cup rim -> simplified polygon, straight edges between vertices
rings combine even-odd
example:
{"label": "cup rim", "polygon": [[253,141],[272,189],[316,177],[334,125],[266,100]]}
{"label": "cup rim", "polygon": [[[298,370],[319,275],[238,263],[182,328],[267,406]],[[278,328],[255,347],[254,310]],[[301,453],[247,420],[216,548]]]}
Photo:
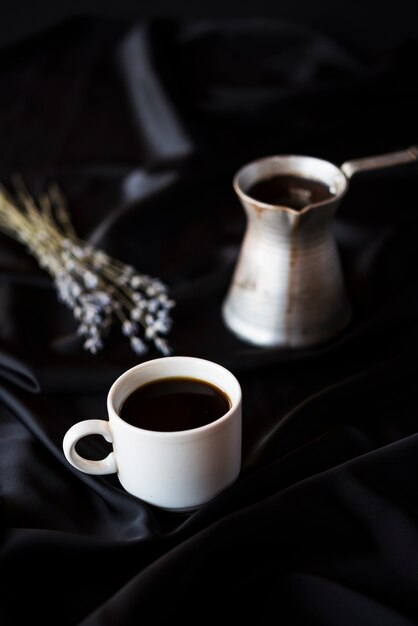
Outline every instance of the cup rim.
{"label": "cup rim", "polygon": [[[214,361],[197,357],[185,356],[169,356],[167,357],[160,357],[142,362],[126,370],[114,381],[109,390],[107,397],[107,405],[108,415],[128,429],[134,432],[140,431],[142,434],[154,438],[158,437],[164,439],[180,438],[185,437],[188,439],[197,438],[212,430],[214,430],[230,418],[231,414],[239,409],[242,401],[242,391],[240,383],[234,374],[224,366]],[[231,402],[231,405],[228,411],[217,419],[213,421],[198,427],[184,430],[165,431],[151,430],[135,426],[122,419],[114,405],[113,398],[116,390],[125,379],[132,376],[133,372],[149,367],[155,366],[162,362],[177,362],[186,360],[192,362],[198,362],[215,367],[225,372],[236,387],[236,399],[234,402],[227,390],[224,390]],[[163,379],[170,376],[162,376],[156,379]]]}
{"label": "cup rim", "polygon": [[[339,202],[348,190],[349,181],[342,170],[334,163],[325,159],[299,154],[276,154],[262,157],[250,161],[243,165],[238,169],[233,177],[233,189],[241,200],[263,209],[274,210],[280,209],[293,215],[300,215],[309,212],[312,208],[317,207],[327,206],[332,203]],[[342,175],[345,184],[342,190],[326,200],[320,202],[308,204],[301,209],[295,209],[282,205],[277,205],[263,202],[249,195],[243,190],[239,181],[244,172],[251,167],[264,163],[278,161],[285,161],[292,159],[303,159],[313,162],[324,163],[334,168],[336,172]]]}

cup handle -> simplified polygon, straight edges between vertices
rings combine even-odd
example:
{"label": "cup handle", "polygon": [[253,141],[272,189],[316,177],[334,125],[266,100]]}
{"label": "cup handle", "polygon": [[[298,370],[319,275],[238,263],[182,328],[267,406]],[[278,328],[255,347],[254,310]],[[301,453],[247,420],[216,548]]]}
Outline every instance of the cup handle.
{"label": "cup handle", "polygon": [[101,475],[115,473],[117,472],[117,465],[115,455],[113,451],[106,458],[96,461],[86,459],[78,454],[74,447],[80,439],[89,435],[98,434],[102,435],[108,442],[113,443],[113,438],[109,426],[109,422],[104,420],[93,419],[76,423],[68,430],[63,440],[63,450],[66,458],[70,464],[80,471],[88,474]]}

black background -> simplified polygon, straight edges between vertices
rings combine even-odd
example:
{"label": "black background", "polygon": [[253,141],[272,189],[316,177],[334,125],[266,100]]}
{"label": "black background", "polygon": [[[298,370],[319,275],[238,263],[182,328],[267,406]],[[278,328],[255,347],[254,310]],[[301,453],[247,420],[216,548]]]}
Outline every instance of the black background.
{"label": "black background", "polygon": [[[119,374],[139,361],[115,327],[103,351],[94,356],[83,351],[70,313],[58,301],[51,281],[21,245],[2,235],[0,245],[0,362],[1,624],[19,625],[31,621],[52,624],[214,623],[228,620],[292,625],[417,624],[418,464],[416,363],[418,315],[416,245],[417,164],[357,175],[335,218],[334,230],[354,313],[349,327],[327,344],[307,350],[256,349],[237,340],[223,326],[220,311],[245,228],[244,214],[231,188],[232,175],[246,161],[266,154],[292,152],[327,158],[334,162],[401,149],[417,142],[417,90],[418,38],[412,1],[384,7],[379,2],[247,3],[245,9],[221,2],[197,9],[186,3],[132,3],[33,5],[18,3],[2,9],[0,65],[0,180],[9,187],[12,173],[20,172],[32,193],[38,194],[50,180],[57,180],[66,194],[76,230],[84,238],[143,271],[165,279],[177,303],[171,339],[174,353],[208,357],[232,369],[243,387],[243,468],[237,483],[193,514],[170,514],[147,505],[124,492],[115,477],[86,476],[72,469],[62,456],[61,441],[71,423],[105,415],[106,391]],[[107,448],[103,440],[94,438],[85,443],[85,454],[100,458]],[[146,358],[159,356],[152,348]]]}

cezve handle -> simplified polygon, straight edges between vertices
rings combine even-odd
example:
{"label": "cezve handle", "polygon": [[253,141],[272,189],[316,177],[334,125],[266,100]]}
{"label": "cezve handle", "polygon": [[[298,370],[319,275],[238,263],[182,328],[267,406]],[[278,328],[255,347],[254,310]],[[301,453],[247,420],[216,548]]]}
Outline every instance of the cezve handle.
{"label": "cezve handle", "polygon": [[344,174],[349,179],[356,173],[360,171],[373,170],[406,163],[409,163],[418,159],[418,146],[413,145],[407,149],[380,155],[346,161],[340,167]]}

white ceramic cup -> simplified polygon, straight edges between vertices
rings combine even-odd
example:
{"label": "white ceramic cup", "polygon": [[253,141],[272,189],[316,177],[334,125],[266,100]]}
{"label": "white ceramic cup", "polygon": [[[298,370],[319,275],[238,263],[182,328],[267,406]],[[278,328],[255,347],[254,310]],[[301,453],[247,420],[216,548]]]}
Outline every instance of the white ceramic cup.
{"label": "white ceramic cup", "polygon": [[[183,510],[195,508],[210,500],[238,478],[241,466],[241,389],[238,381],[232,373],[217,363],[194,357],[176,356],[160,358],[142,363],[123,373],[113,384],[108,393],[107,404],[109,420],[88,420],[77,423],[68,430],[63,441],[63,451],[69,463],[79,470],[89,474],[106,474],[117,473],[120,482],[126,491],[147,502],[162,508]],[[120,408],[128,395],[141,385],[168,377],[190,377],[211,383],[228,396],[231,406],[228,412],[215,421],[194,429],[166,432],[146,430],[127,423],[119,416]],[[85,459],[79,455],[75,447],[80,438],[97,433],[113,444],[113,450],[106,458],[97,461]]]}

